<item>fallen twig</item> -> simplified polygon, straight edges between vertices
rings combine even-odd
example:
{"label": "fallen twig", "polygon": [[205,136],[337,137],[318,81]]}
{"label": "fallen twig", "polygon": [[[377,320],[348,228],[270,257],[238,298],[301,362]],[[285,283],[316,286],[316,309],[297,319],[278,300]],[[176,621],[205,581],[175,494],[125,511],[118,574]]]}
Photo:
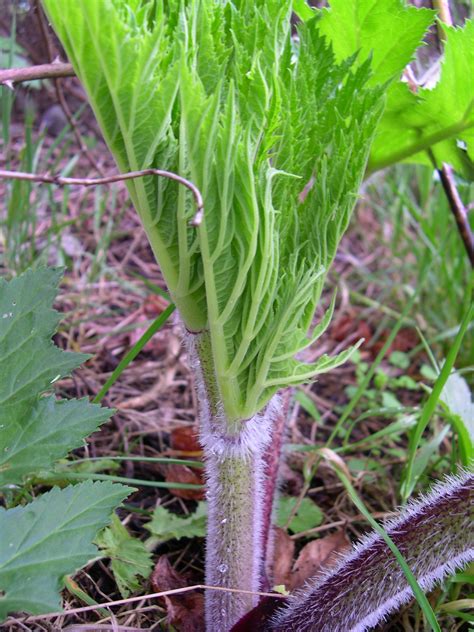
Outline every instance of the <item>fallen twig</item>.
{"label": "fallen twig", "polygon": [[[249,594],[250,591],[201,584],[197,584],[192,586],[175,589],[113,601],[102,603],[96,605],[81,607],[69,610],[55,612],[46,614],[30,616],[30,615],[20,618],[15,618],[15,622],[21,621],[25,622],[49,619],[60,616],[67,616],[104,608],[123,605],[147,599],[155,599],[166,596],[185,593],[196,590],[211,590],[235,593],[240,593]],[[250,593],[262,597],[270,597],[278,599],[285,599],[284,595],[278,593],[257,591]]]}
{"label": "fallen twig", "polygon": [[455,218],[458,229],[466,250],[472,267],[474,268],[474,236],[471,230],[468,217],[468,212],[461,199],[454,180],[454,176],[452,168],[448,164],[444,163],[441,169],[437,169],[451,210]]}
{"label": "fallen twig", "polygon": [[21,68],[0,69],[0,85],[4,85],[12,89],[15,84],[31,81],[45,79],[50,79],[76,76],[72,65],[68,63],[64,63],[57,61],[51,63]]}
{"label": "fallen twig", "polygon": [[4,170],[0,170],[0,179],[14,179],[39,183],[52,184],[59,186],[68,186],[75,185],[88,187],[112,183],[149,176],[153,176],[164,177],[175,181],[189,189],[194,196],[197,208],[197,214],[203,214],[204,206],[202,195],[198,188],[193,183],[177,174],[165,170],[155,169],[150,169],[130,172],[97,178],[74,178],[64,177],[57,175],[42,175],[29,173]]}

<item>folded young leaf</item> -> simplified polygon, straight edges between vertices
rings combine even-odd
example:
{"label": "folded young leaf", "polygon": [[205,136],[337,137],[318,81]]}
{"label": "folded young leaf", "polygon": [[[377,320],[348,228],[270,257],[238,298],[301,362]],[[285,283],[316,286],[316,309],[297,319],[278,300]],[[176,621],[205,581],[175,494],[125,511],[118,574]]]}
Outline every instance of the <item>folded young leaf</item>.
{"label": "folded young leaf", "polygon": [[[346,632],[363,632],[379,623],[387,614],[412,598],[412,591],[401,568],[380,535],[372,534],[361,541],[353,553],[342,559],[334,569],[291,597],[288,606],[279,613],[269,628],[276,632],[332,632],[339,630]],[[474,472],[464,472],[459,476],[450,478],[439,484],[425,497],[411,503],[403,509],[399,517],[389,521],[384,525],[388,534],[401,552],[421,587],[427,591],[446,576],[474,559]]]}
{"label": "folded young leaf", "polygon": [[43,392],[52,390],[52,384],[83,362],[89,356],[82,354],[65,352],[54,345],[51,339],[56,330],[60,316],[52,307],[61,275],[61,270],[46,268],[27,272],[9,282],[0,279],[0,343],[0,485],[21,483],[26,476],[50,467],[72,449],[81,446],[84,438],[94,431],[111,416],[112,411],[90,403],[86,400],[57,401],[54,396],[44,397]]}
{"label": "folded young leaf", "polygon": [[132,492],[132,488],[105,482],[87,482],[61,489],[55,488],[28,504],[6,510],[0,507],[0,621],[13,612],[27,612],[33,614],[45,613],[60,610],[60,599],[61,581],[64,575],[71,574],[97,555],[97,547],[91,543],[98,531],[109,522],[111,512]]}

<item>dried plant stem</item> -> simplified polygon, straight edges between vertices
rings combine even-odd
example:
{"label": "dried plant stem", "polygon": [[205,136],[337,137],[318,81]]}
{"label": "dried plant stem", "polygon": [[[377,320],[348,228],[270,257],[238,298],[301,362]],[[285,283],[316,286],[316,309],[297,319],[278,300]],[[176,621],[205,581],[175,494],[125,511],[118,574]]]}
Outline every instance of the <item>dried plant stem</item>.
{"label": "dried plant stem", "polygon": [[139,178],[147,176],[153,176],[164,177],[175,181],[189,189],[193,194],[196,203],[197,213],[202,213],[204,207],[202,195],[197,187],[190,181],[172,172],[156,169],[147,169],[139,171],[135,171],[98,178],[75,178],[63,177],[56,175],[41,175],[24,172],[20,172],[4,170],[0,170],[0,179],[14,179],[40,183],[53,184],[59,186],[68,186],[75,185],[88,187],[107,184]]}
{"label": "dried plant stem", "polygon": [[257,604],[258,598],[254,593],[260,589],[262,578],[264,506],[263,499],[265,475],[265,453],[271,441],[271,427],[278,400],[273,400],[262,413],[248,420],[227,420],[220,405],[214,371],[211,344],[208,333],[187,334],[190,362],[195,374],[200,416],[200,439],[203,447],[206,471],[208,510],[208,525],[206,563],[206,583],[250,592],[234,594],[212,591],[206,591],[206,632],[226,632],[243,616]]}
{"label": "dried plant stem", "polygon": [[450,207],[455,219],[462,240],[472,267],[474,268],[474,236],[470,227],[467,211],[459,195],[454,179],[453,170],[446,162],[438,171],[442,185],[444,189]]}
{"label": "dried plant stem", "polygon": [[[66,617],[93,611],[97,611],[102,608],[109,608],[155,599],[162,597],[187,593],[199,590],[205,590],[224,591],[234,594],[240,592],[233,589],[223,588],[216,586],[212,586],[205,584],[194,584],[185,587],[163,591],[116,600],[99,603],[92,605],[38,615],[29,615],[7,619],[5,623],[29,623],[33,621],[47,620],[57,617]],[[266,597],[281,600],[286,598],[282,595],[277,593],[259,592],[254,595],[262,598]]]}
{"label": "dried plant stem", "polygon": [[433,0],[433,8],[438,11],[438,15],[440,20],[449,26],[453,26],[453,22],[449,5],[449,0]]}
{"label": "dried plant stem", "polygon": [[[466,209],[459,195],[454,178],[453,171],[450,165],[444,163],[438,173],[449,204],[457,225],[462,240],[472,267],[474,268],[474,236],[471,230]],[[440,21],[450,26],[454,25],[449,5],[449,0],[433,0],[433,6],[438,12]],[[445,35],[441,27],[438,25],[438,35],[440,42],[444,41]],[[431,159],[434,159],[430,152]]]}
{"label": "dried plant stem", "polygon": [[44,64],[23,68],[13,68],[0,70],[0,85],[4,85],[11,88],[16,84],[24,82],[46,79],[51,79],[63,77],[73,77],[75,74],[72,64],[57,61],[48,64]]}

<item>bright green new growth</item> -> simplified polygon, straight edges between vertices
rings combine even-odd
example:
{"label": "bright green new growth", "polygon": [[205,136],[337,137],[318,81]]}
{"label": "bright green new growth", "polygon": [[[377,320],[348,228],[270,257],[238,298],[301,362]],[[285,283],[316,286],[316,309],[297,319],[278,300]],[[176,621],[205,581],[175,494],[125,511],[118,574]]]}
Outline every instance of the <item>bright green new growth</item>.
{"label": "bright green new growth", "polygon": [[154,167],[174,171],[191,180],[203,193],[205,208],[203,218],[193,218],[195,211],[191,196],[172,182],[150,178],[129,183],[129,189],[171,293],[186,326],[191,332],[209,332],[219,397],[228,421],[249,418],[262,408],[279,388],[302,382],[344,361],[350,352],[309,365],[295,359],[295,355],[314,341],[329,323],[331,310],[307,337],[327,271],[348,221],[366,165],[369,145],[381,111],[381,90],[367,86],[371,72],[366,62],[351,70],[351,60],[336,66],[314,19],[299,27],[299,41],[291,38],[289,17],[292,4],[289,0],[215,2],[201,0],[167,3],[136,0],[71,1],[45,0],[44,5],[86,90],[107,141],[122,171]]}
{"label": "bright green new growth", "polygon": [[[433,88],[421,87],[415,93],[416,87],[400,80],[404,69],[411,60],[425,33],[435,17],[435,12],[407,5],[401,0],[352,0],[331,0],[330,7],[316,11],[320,16],[320,31],[333,48],[338,62],[358,52],[360,60],[372,55],[372,83],[391,81],[387,93],[387,104],[376,133],[368,165],[369,173],[402,161],[412,162],[441,167],[443,162],[449,163],[467,179],[474,180],[474,82],[467,80],[474,75],[474,22],[467,20],[463,28],[442,26],[446,40],[440,66],[440,79]],[[301,19],[308,20],[316,13],[303,2],[295,2],[295,10]]]}
{"label": "bright green new growth", "polygon": [[111,524],[96,537],[95,541],[105,556],[110,558],[111,562],[110,566],[121,595],[125,598],[140,588],[143,581],[147,579],[152,571],[153,565],[151,554],[141,540],[131,536],[116,514],[113,514]]}
{"label": "bright green new growth", "polygon": [[330,7],[321,10],[321,31],[333,47],[337,61],[342,61],[358,51],[362,59],[372,56],[373,82],[381,83],[400,77],[402,71],[410,62],[425,33],[433,21],[435,15],[433,11],[423,8],[419,9],[406,4],[401,0],[354,0],[350,2],[343,0],[331,0]]}

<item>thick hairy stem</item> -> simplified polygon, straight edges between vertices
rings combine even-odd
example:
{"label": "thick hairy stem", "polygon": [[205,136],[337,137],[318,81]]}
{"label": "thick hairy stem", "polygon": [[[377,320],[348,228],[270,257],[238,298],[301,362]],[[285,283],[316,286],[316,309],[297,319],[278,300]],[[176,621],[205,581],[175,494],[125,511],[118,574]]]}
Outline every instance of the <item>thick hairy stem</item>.
{"label": "thick hairy stem", "polygon": [[[372,534],[366,538],[328,574],[316,580],[291,598],[289,603],[275,618],[268,628],[275,632],[334,632],[338,630],[346,632],[364,632],[384,619],[385,615],[410,600],[413,595],[402,570],[380,535]],[[474,560],[474,474],[467,472],[458,477],[452,477],[437,486],[424,498],[408,505],[397,518],[385,524],[386,530],[405,558],[421,587],[427,592],[446,575],[455,571],[463,565]]]}
{"label": "thick hairy stem", "polygon": [[277,400],[272,401],[263,412],[250,419],[230,423],[225,417],[219,398],[214,372],[209,338],[206,332],[196,335],[188,334],[188,348],[192,367],[195,374],[200,416],[200,438],[205,455],[208,509],[206,564],[206,584],[245,591],[241,593],[208,590],[206,594],[206,632],[225,632],[258,602],[258,596],[249,593],[261,590],[263,549],[262,530],[264,506],[263,501],[265,470],[264,454],[271,438],[271,424],[278,404]]}

